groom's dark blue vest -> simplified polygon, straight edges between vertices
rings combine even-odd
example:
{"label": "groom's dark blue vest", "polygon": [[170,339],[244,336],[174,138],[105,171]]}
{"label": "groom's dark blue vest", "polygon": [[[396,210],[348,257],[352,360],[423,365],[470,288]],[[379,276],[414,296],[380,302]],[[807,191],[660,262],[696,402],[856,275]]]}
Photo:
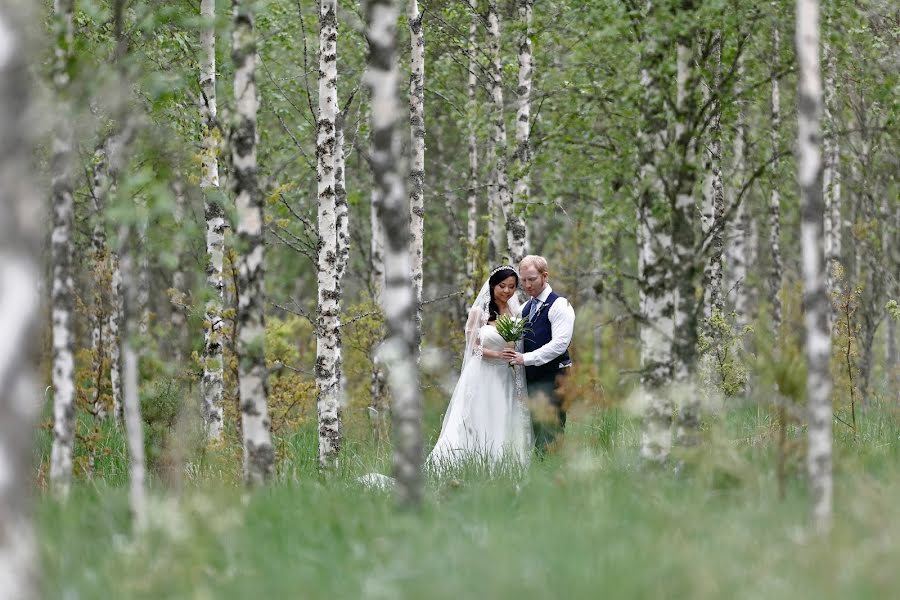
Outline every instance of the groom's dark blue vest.
{"label": "groom's dark blue vest", "polygon": [[[540,307],[539,313],[531,318],[529,329],[524,336],[524,352],[531,352],[549,343],[552,338],[552,330],[549,318],[549,311],[552,305],[559,297],[555,292],[551,292],[544,303]],[[552,380],[565,368],[572,364],[567,349],[561,355],[541,366],[525,366],[527,381]],[[527,319],[533,307],[535,300],[531,299],[523,308],[522,315]]]}

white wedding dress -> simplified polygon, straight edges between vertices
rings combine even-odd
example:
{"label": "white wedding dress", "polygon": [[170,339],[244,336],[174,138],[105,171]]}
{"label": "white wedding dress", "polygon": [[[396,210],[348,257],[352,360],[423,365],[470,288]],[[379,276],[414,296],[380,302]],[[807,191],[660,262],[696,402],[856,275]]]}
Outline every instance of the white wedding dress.
{"label": "white wedding dress", "polygon": [[477,335],[474,341],[477,350],[466,360],[444,417],[440,436],[426,463],[429,468],[441,472],[468,465],[493,471],[498,468],[521,468],[528,465],[532,449],[532,435],[530,417],[524,402],[525,392],[521,367],[511,368],[505,359],[483,357],[482,349],[497,351],[504,350],[506,343],[493,326],[486,324],[471,332]]}

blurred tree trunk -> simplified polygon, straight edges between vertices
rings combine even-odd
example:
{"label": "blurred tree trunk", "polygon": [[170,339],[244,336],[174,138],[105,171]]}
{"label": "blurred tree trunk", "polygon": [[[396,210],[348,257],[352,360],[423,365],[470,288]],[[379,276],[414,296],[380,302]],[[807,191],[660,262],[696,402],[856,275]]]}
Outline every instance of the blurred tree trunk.
{"label": "blurred tree trunk", "polygon": [[172,355],[177,365],[182,369],[186,359],[187,343],[187,323],[186,314],[188,291],[184,260],[184,241],[182,233],[184,226],[186,203],[184,183],[178,174],[172,184],[175,202],[174,211],[174,219],[176,228],[173,245],[176,261],[172,276],[172,285],[170,322],[172,330],[172,336],[169,342],[172,349]]}
{"label": "blurred tree trunk", "polygon": [[422,18],[418,5],[418,0],[410,0],[408,20],[411,40],[410,77],[410,96],[409,100],[411,133],[412,167],[410,174],[410,215],[412,274],[416,307],[415,318],[416,350],[418,355],[421,346],[422,326],[423,256],[425,203],[424,198],[425,163],[425,123],[424,119],[425,45]]}
{"label": "blurred tree trunk", "polygon": [[836,63],[832,53],[826,45],[825,50],[828,70],[825,81],[824,121],[827,128],[823,136],[823,159],[824,163],[823,186],[825,210],[824,215],[824,241],[826,289],[829,300],[828,331],[832,330],[834,321],[838,318],[837,309],[832,300],[840,292],[839,283],[835,276],[835,267],[841,262],[842,250],[842,228],[843,230],[840,164],[840,148],[834,136],[834,120],[832,112],[835,101],[834,89],[836,72]]}
{"label": "blurred tree trunk", "polygon": [[[530,177],[531,157],[530,134],[532,78],[533,80],[532,27],[533,0],[517,0],[519,16],[524,30],[518,49],[518,105],[516,123],[516,141],[517,145],[514,155],[513,171],[515,179],[515,184],[513,197],[515,210],[518,215],[523,215],[530,198]],[[525,227],[522,243],[524,247],[520,252],[524,255],[528,247],[526,222],[520,217],[521,226]],[[521,258],[514,258],[516,265]]]}
{"label": "blurred tree trunk", "polygon": [[143,530],[147,522],[145,480],[145,462],[143,425],[140,408],[139,389],[139,338],[141,326],[136,316],[139,308],[138,295],[138,283],[135,271],[133,225],[123,225],[119,232],[119,250],[123,295],[123,377],[123,413],[129,457],[129,494],[131,515],[137,532]]}
{"label": "blurred tree trunk", "polygon": [[796,46],[799,79],[798,100],[798,177],[801,194],[801,244],[806,336],[805,347],[808,367],[807,382],[807,397],[809,415],[807,465],[811,491],[813,522],[819,532],[830,530],[832,515],[832,405],[829,367],[831,343],[828,328],[829,301],[825,284],[823,240],[823,169],[821,140],[822,82],[819,55],[819,6],[817,0],[798,0],[796,15]]}
{"label": "blurred tree trunk", "polygon": [[386,284],[384,296],[387,335],[380,351],[388,371],[394,402],[392,410],[393,429],[395,438],[394,471],[398,504],[404,507],[419,507],[423,493],[423,472],[422,402],[416,357],[414,322],[415,304],[413,284],[410,273],[410,243],[408,199],[399,170],[400,150],[397,122],[399,117],[396,27],[398,9],[391,0],[368,0],[366,15],[369,54],[366,81],[371,94],[373,143],[370,157],[378,199],[379,215],[385,235],[385,264]]}
{"label": "blurred tree trunk", "polygon": [[506,248],[503,260],[517,264],[526,255],[527,243],[527,229],[524,221],[514,206],[509,184],[507,157],[507,142],[502,81],[501,40],[500,24],[496,0],[488,0],[488,26],[489,52],[491,59],[491,94],[494,106],[494,120],[490,148],[491,161],[494,166],[494,174],[496,186],[496,199],[502,209],[506,232]]}
{"label": "blurred tree trunk", "polygon": [[671,429],[674,408],[670,396],[661,389],[671,381],[674,326],[674,297],[671,290],[669,252],[664,242],[668,237],[668,222],[653,209],[664,197],[657,162],[663,150],[663,137],[666,125],[662,110],[663,101],[657,74],[662,65],[663,55],[654,40],[648,38],[642,59],[641,83],[644,89],[641,129],[639,137],[641,193],[638,199],[637,218],[638,275],[639,284],[641,392],[643,411],[640,454],[645,460],[661,463],[667,460],[671,450]]}
{"label": "blurred tree trunk", "polygon": [[[693,34],[687,32],[677,42],[677,79],[675,127],[675,143],[681,163],[678,167],[675,200],[672,210],[672,281],[675,298],[674,304],[673,377],[676,382],[687,383],[695,369],[697,339],[697,303],[695,289],[698,264],[695,254],[695,223],[696,203],[693,193],[696,177],[695,161],[697,141],[689,125],[698,112],[695,89],[698,83],[696,72]],[[694,391],[683,394],[676,419],[675,442],[681,446],[696,446],[700,423],[699,396]]]}
{"label": "blurred tree trunk", "polygon": [[325,470],[336,468],[341,445],[341,424],[339,410],[339,316],[340,306],[337,288],[338,270],[335,176],[336,130],[338,109],[337,88],[337,39],[336,0],[320,0],[319,71],[318,85],[319,109],[317,124],[318,236],[317,275],[318,303],[316,368],[319,468]]}
{"label": "blurred tree trunk", "polygon": [[25,64],[28,51],[20,33],[32,30],[19,20],[18,10],[21,5],[0,4],[0,93],[0,203],[0,329],[4,333],[0,338],[0,455],[2,462],[2,484],[0,488],[0,594],[19,600],[32,600],[40,597],[39,550],[31,524],[33,469],[31,465],[35,422],[42,404],[38,378],[41,331],[40,265],[41,245],[43,239],[45,202],[33,184],[31,169],[35,149],[31,137],[34,127],[28,116],[32,103],[30,65]]}
{"label": "blurred tree trunk", "polygon": [[743,87],[745,72],[743,65],[743,58],[739,56],[736,71],[734,90],[737,107],[737,117],[732,148],[734,174],[732,184],[728,186],[729,198],[729,209],[734,216],[733,221],[728,229],[725,251],[727,268],[725,272],[726,293],[733,296],[732,305],[736,314],[736,325],[738,330],[743,329],[750,319],[749,294],[747,279],[751,239],[751,218],[746,195],[740,200],[738,191],[746,176],[745,144],[746,140],[746,124],[744,112]]}
{"label": "blurred tree trunk", "polygon": [[73,226],[72,138],[69,89],[73,39],[73,0],[54,0],[54,15],[56,38],[53,78],[57,102],[59,109],[54,131],[51,160],[53,229],[51,243],[52,278],[51,299],[53,354],[52,380],[54,403],[54,421],[50,471],[50,484],[55,495],[61,498],[67,497],[71,483],[76,422],[73,341],[74,301],[74,286],[72,274],[72,259],[74,251]]}
{"label": "blurred tree trunk", "polygon": [[224,369],[223,349],[224,321],[223,314],[225,281],[223,275],[225,248],[225,232],[227,227],[224,210],[219,192],[219,179],[218,156],[221,131],[217,120],[215,30],[215,0],[201,0],[201,15],[203,22],[201,32],[200,81],[202,96],[201,114],[202,124],[200,187],[204,198],[204,214],[206,223],[207,283],[208,291],[204,319],[204,346],[202,358],[203,372],[201,387],[202,403],[202,413],[209,442],[221,439],[223,425]]}
{"label": "blurred tree trunk", "polygon": [[[772,178],[772,185],[769,204],[769,245],[772,263],[769,275],[769,294],[772,305],[772,327],[773,339],[778,339],[782,321],[782,310],[781,291],[783,276],[783,269],[780,246],[780,200],[779,183],[780,179],[777,175]],[[780,43],[779,20],[773,20],[772,47],[771,132],[772,152],[774,157],[778,154],[780,146],[781,109],[780,104],[780,84],[776,72],[779,63],[780,49]],[[778,174],[778,161],[774,160],[772,166],[772,172]]]}
{"label": "blurred tree trunk", "polygon": [[236,0],[232,3],[234,19],[232,57],[234,64],[234,87],[236,120],[231,135],[234,192],[237,218],[239,289],[237,350],[239,390],[244,452],[243,462],[244,480],[249,485],[259,485],[270,479],[274,469],[274,458],[267,404],[268,388],[265,354],[265,287],[264,202],[259,188],[256,157],[258,100],[255,78],[257,61],[257,39],[254,27],[254,15],[248,4]]}

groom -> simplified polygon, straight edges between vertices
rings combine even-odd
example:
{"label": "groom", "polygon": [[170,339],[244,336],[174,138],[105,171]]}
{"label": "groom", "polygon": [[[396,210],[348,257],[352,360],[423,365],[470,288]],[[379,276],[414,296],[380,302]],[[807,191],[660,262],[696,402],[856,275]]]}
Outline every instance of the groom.
{"label": "groom", "polygon": [[524,354],[510,349],[504,352],[503,357],[513,363],[525,366],[527,385],[535,433],[535,446],[545,452],[564,428],[566,416],[558,390],[558,384],[572,364],[568,352],[573,332],[575,320],[574,310],[565,298],[558,296],[548,284],[549,274],[547,261],[543,256],[528,255],[519,264],[520,277],[524,290],[531,298],[523,305],[521,316],[528,320],[529,327],[524,340]]}

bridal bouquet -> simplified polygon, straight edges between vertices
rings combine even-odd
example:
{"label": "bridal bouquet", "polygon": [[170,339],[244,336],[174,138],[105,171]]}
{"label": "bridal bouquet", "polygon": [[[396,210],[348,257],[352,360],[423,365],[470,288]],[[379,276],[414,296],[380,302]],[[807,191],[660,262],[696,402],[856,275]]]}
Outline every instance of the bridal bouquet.
{"label": "bridal bouquet", "polygon": [[[528,322],[523,318],[510,316],[505,314],[499,316],[496,321],[495,326],[498,333],[508,344],[514,343],[522,339],[528,329]],[[510,369],[514,366],[511,362]]]}

